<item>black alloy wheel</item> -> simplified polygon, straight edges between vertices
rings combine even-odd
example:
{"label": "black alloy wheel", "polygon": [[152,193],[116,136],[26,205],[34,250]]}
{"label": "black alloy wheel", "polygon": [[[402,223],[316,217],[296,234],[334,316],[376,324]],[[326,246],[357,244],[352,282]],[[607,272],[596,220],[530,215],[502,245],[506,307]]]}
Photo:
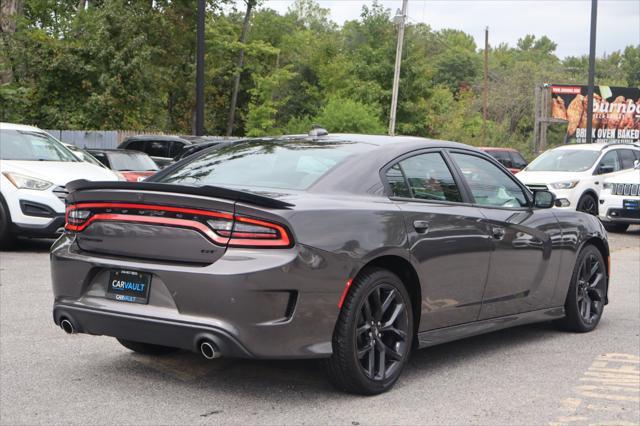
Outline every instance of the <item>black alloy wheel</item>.
{"label": "black alloy wheel", "polygon": [[586,245],[579,254],[575,267],[565,303],[565,317],[556,322],[563,329],[576,332],[588,332],[596,328],[602,316],[607,297],[608,278],[605,262],[599,250],[594,245]]}
{"label": "black alloy wheel", "polygon": [[582,196],[579,201],[577,206],[577,210],[591,215],[598,216],[598,209],[597,200],[591,194],[587,194]]}
{"label": "black alloy wheel", "polygon": [[408,344],[409,325],[404,301],[397,290],[388,284],[381,284],[371,290],[364,299],[358,313],[356,336],[357,355],[359,360],[360,366],[367,377],[372,380],[382,380],[392,376],[399,367]]}
{"label": "black alloy wheel", "polygon": [[369,268],[359,274],[354,280],[342,306],[334,332],[332,346],[333,354],[326,362],[326,368],[330,381],[338,388],[348,392],[365,395],[375,395],[389,390],[398,379],[408,359],[413,339],[413,311],[410,297],[405,286],[398,276],[387,270],[379,268]]}
{"label": "black alloy wheel", "polygon": [[584,322],[589,324],[599,319],[604,306],[604,300],[605,290],[603,287],[605,280],[605,271],[595,254],[591,253],[583,259],[580,266],[577,284],[577,296],[578,308],[580,315]]}

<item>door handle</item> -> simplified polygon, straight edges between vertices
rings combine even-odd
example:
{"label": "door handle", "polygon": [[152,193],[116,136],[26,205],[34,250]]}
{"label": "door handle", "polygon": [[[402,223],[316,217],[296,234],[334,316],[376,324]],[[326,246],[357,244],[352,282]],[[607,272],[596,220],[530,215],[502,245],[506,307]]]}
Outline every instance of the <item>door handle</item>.
{"label": "door handle", "polygon": [[424,220],[415,220],[413,223],[414,229],[419,233],[426,233],[428,230],[429,226],[429,222]]}
{"label": "door handle", "polygon": [[504,228],[500,227],[493,227],[492,230],[492,235],[494,239],[501,240],[503,239],[505,235],[505,231]]}

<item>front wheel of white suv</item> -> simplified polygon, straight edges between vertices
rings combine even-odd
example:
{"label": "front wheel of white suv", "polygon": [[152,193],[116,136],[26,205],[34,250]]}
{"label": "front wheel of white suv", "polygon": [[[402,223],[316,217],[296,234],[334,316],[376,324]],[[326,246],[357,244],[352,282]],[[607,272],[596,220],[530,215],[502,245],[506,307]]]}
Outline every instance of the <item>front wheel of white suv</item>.
{"label": "front wheel of white suv", "polygon": [[590,194],[584,194],[578,202],[576,209],[577,211],[581,211],[598,217],[598,206],[596,197]]}
{"label": "front wheel of white suv", "polygon": [[15,240],[15,235],[11,231],[11,222],[10,215],[1,199],[0,202],[0,250],[10,249],[13,245]]}

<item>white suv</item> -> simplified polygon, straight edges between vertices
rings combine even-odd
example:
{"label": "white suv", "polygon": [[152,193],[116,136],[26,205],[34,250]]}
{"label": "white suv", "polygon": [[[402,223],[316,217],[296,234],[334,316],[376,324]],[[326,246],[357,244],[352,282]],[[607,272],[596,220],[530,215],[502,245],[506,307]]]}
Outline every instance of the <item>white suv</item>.
{"label": "white suv", "polygon": [[111,170],[78,160],[63,144],[45,132],[35,127],[4,123],[0,123],[0,248],[9,248],[16,236],[45,237],[54,237],[62,231],[64,225],[65,199],[67,192],[64,186],[70,181],[79,179],[111,181],[119,179]]}
{"label": "white suv", "polygon": [[520,180],[532,190],[541,189],[549,190],[556,195],[556,206],[560,208],[572,209],[585,212],[594,215],[598,215],[599,209],[600,196],[605,179],[617,176],[626,170],[633,169],[635,161],[640,159],[640,147],[632,144],[601,144],[595,143],[566,145],[546,151],[533,161],[522,171],[516,175]]}
{"label": "white suv", "polygon": [[605,180],[603,190],[600,194],[600,204],[599,212],[600,218],[607,230],[613,232],[625,232],[630,224],[640,224],[640,161],[636,161],[636,166],[632,169],[626,171]]}

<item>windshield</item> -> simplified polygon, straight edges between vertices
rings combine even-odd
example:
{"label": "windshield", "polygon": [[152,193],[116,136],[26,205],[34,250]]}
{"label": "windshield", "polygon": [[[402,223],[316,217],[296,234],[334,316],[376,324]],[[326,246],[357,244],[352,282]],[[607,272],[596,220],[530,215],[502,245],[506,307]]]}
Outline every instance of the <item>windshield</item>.
{"label": "windshield", "polygon": [[0,131],[0,159],[5,160],[40,161],[51,161],[74,162],[80,161],[66,148],[59,142],[52,137],[44,133],[31,131],[9,130],[4,129]]}
{"label": "windshield", "polygon": [[553,171],[576,172],[586,171],[592,167],[600,153],[599,151],[590,150],[559,149],[547,151],[531,162],[525,171]]}
{"label": "windshield", "polygon": [[76,157],[82,161],[97,165],[103,168],[107,167],[99,161],[94,157],[86,151],[76,146],[71,145],[66,147],[73,152]]}
{"label": "windshield", "polygon": [[146,154],[133,152],[121,152],[113,151],[108,153],[109,163],[112,169],[118,171],[157,171],[158,167],[154,161]]}
{"label": "windshield", "polygon": [[332,168],[354,154],[372,149],[374,146],[358,143],[301,141],[255,140],[237,143],[213,150],[179,167],[160,179],[161,182],[199,185],[236,186],[247,188],[261,187],[278,189],[305,190]]}

